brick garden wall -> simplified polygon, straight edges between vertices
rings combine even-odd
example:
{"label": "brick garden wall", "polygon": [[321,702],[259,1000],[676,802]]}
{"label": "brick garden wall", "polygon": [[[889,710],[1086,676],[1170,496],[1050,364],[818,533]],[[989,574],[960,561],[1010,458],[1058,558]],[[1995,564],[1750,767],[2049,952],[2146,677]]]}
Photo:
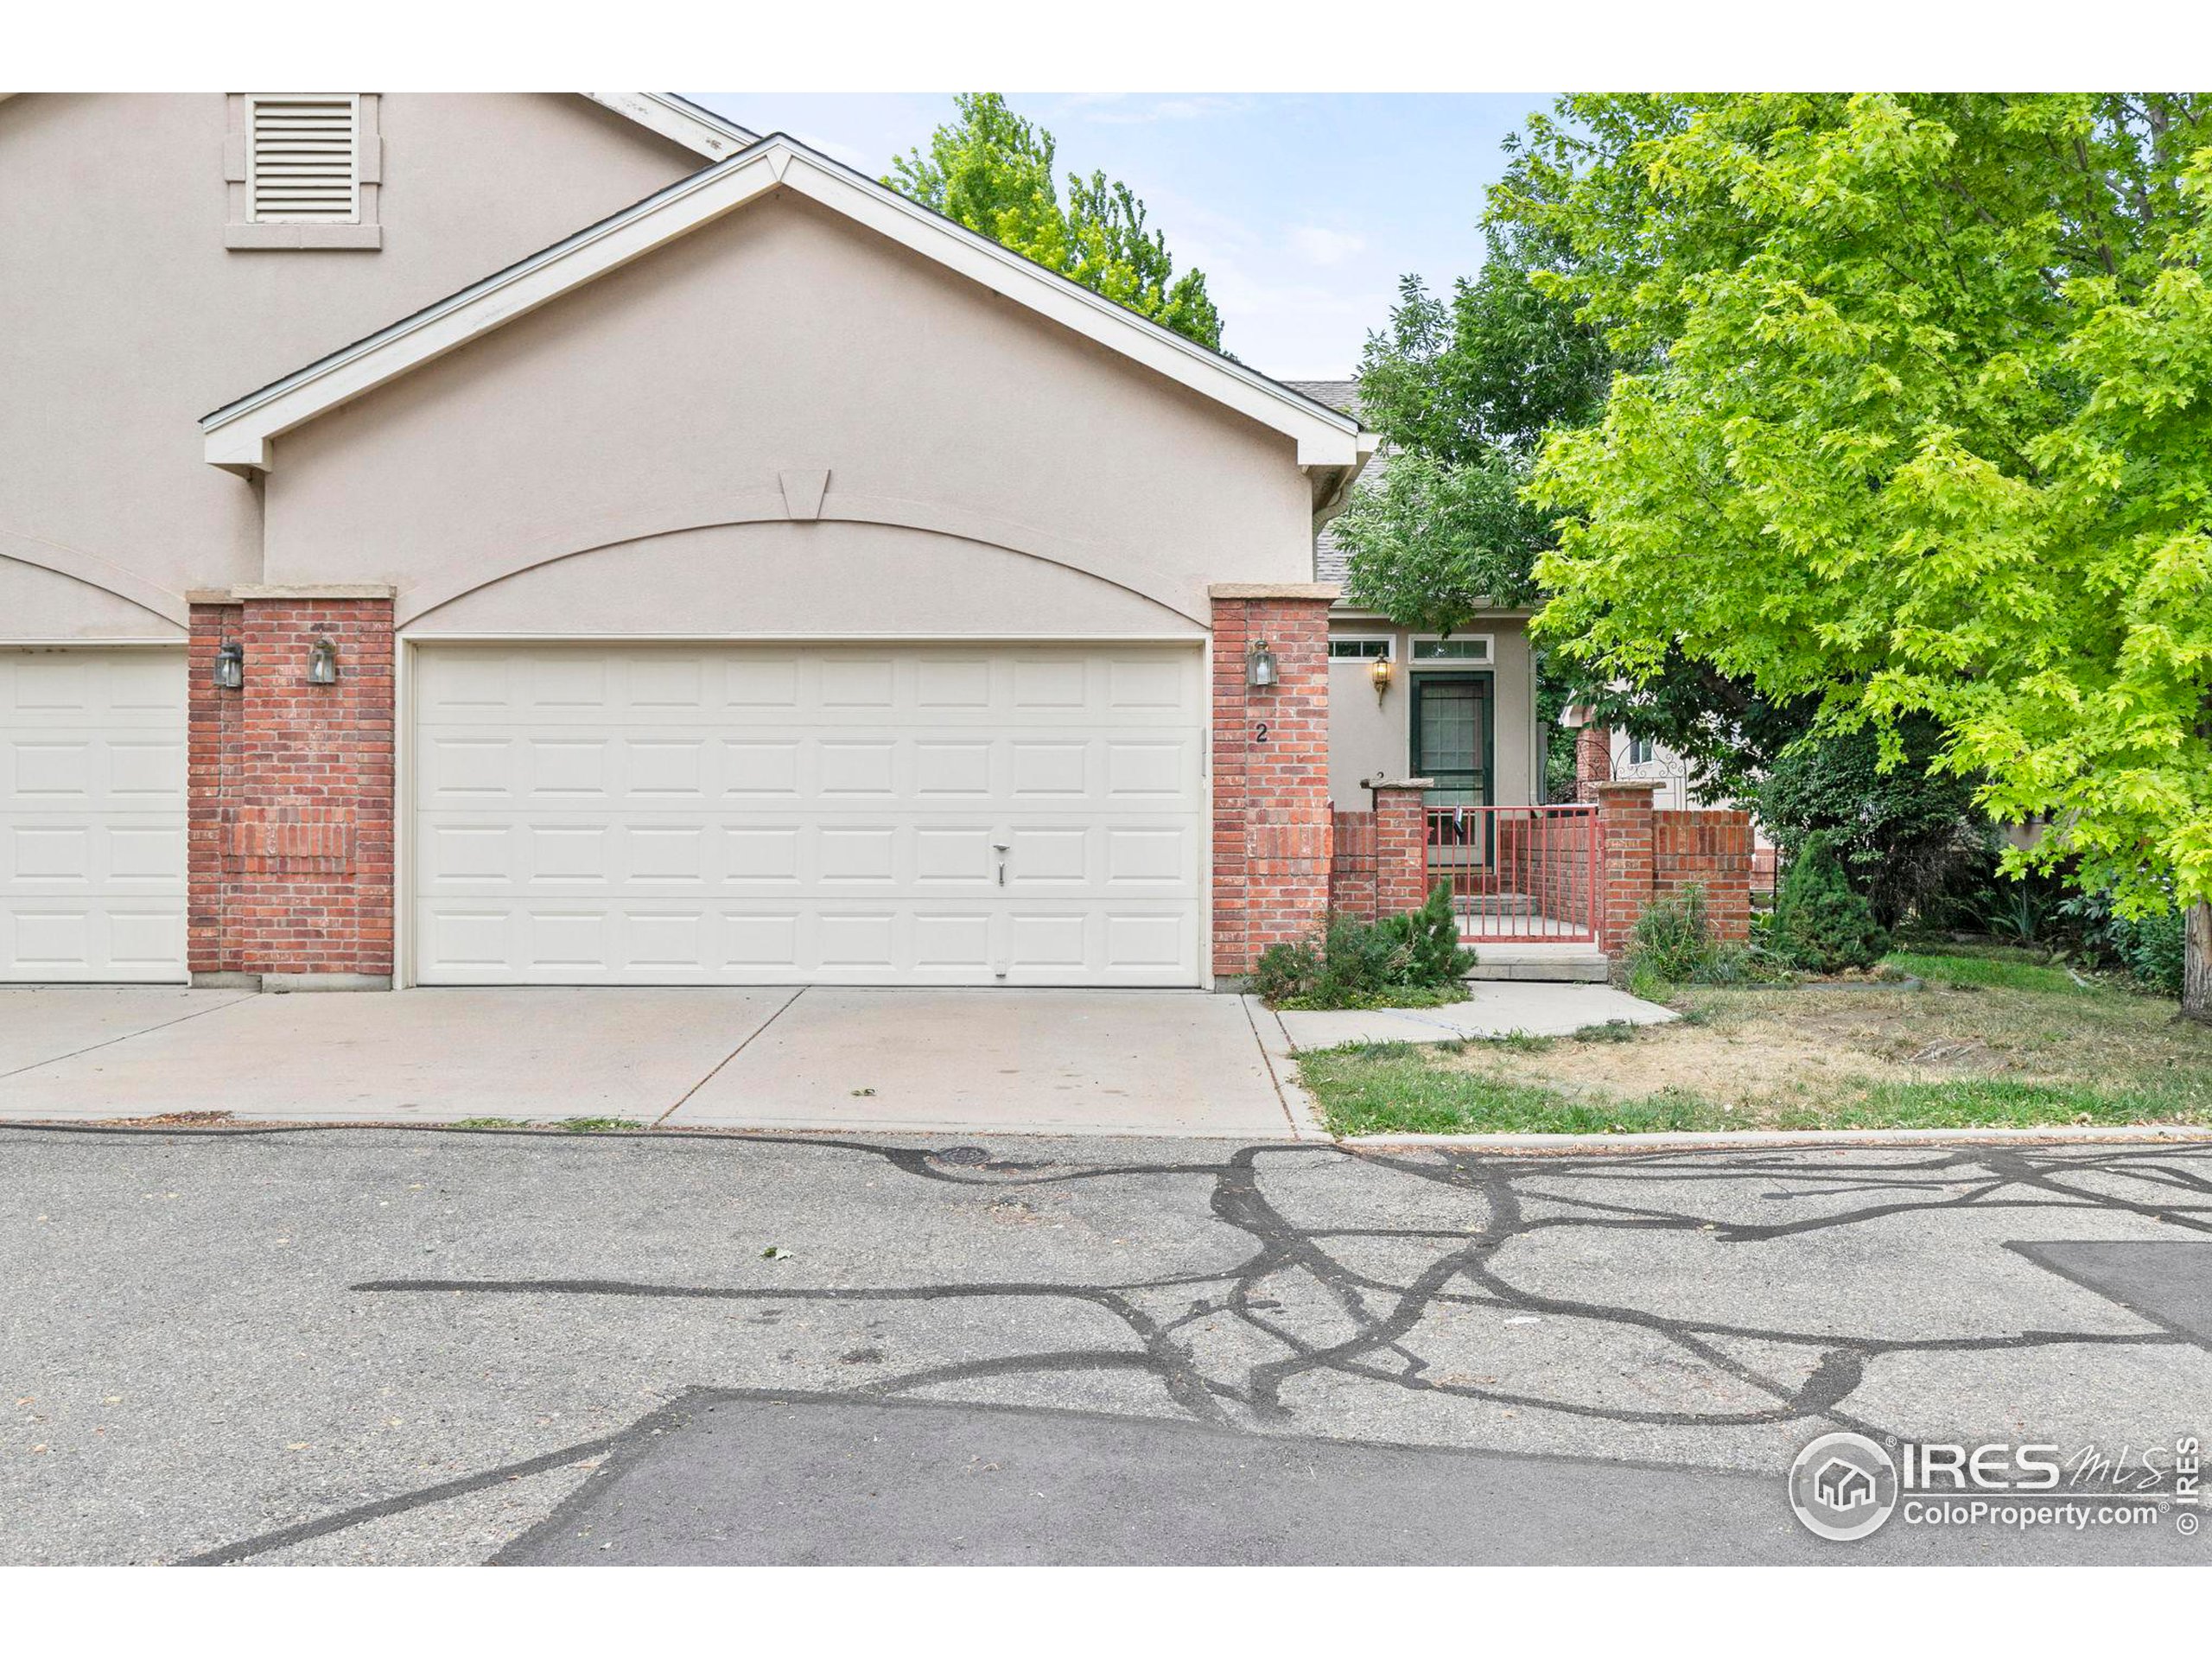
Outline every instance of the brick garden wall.
{"label": "brick garden wall", "polygon": [[1702,886],[1707,893],[1708,914],[1717,936],[1740,942],[1749,938],[1754,836],[1748,814],[1738,810],[1665,810],[1653,813],[1653,892],[1664,894],[1693,884]]}
{"label": "brick garden wall", "polygon": [[[1333,831],[1327,787],[1328,720],[1327,609],[1335,590],[1318,588],[1306,594],[1256,596],[1232,586],[1216,589],[1213,597],[1213,961],[1217,975],[1247,974],[1268,945],[1300,938],[1328,908]],[[1279,683],[1263,691],[1246,685],[1248,646],[1265,640],[1278,661]]]}
{"label": "brick garden wall", "polygon": [[[388,599],[247,598],[242,602],[194,604],[189,653],[189,966],[193,973],[390,976],[393,956],[395,719],[391,605]],[[217,689],[211,677],[218,649],[226,641],[245,647],[245,686],[237,691]],[[308,653],[324,637],[337,647],[340,679],[321,687],[307,681]]]}

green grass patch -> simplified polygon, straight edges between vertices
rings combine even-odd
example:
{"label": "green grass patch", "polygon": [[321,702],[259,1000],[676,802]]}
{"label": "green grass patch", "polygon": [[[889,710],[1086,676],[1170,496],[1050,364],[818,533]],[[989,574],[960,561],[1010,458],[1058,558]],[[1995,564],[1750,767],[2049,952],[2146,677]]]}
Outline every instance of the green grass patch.
{"label": "green grass patch", "polygon": [[1455,1058],[1414,1044],[1355,1045],[1300,1057],[1300,1080],[1314,1094],[1332,1133],[1350,1136],[1388,1133],[1626,1134],[1737,1129],[1973,1128],[2212,1122],[2212,1111],[2175,1089],[2153,1086],[2118,1089],[1984,1077],[1898,1083],[1841,1077],[1818,1097],[1789,1091],[1738,1105],[1719,1104],[1694,1091],[1674,1087],[1637,1096],[1592,1090],[1569,1090],[1455,1064]]}
{"label": "green grass patch", "polygon": [[1910,976],[1939,986],[2004,989],[2067,995],[2106,994],[2107,988],[2092,981],[2085,988],[2063,968],[2020,951],[1978,950],[1955,952],[1894,951],[1882,958],[1881,967],[1893,974]]}
{"label": "green grass patch", "polygon": [[458,1120],[448,1126],[456,1129],[476,1130],[525,1129],[531,1127],[527,1121],[510,1118],[486,1116]]}

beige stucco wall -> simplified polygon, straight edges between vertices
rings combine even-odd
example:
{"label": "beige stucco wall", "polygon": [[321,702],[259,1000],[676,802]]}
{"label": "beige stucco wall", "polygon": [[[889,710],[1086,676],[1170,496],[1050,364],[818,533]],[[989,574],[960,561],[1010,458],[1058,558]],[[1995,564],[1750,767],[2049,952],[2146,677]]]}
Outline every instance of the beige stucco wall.
{"label": "beige stucco wall", "polygon": [[[1211,582],[1301,582],[1310,575],[1310,493],[1288,438],[1166,380],[804,199],[779,191],[276,439],[266,492],[267,579],[276,582],[384,582],[398,588],[400,620],[556,632],[581,626],[596,572],[621,572],[637,585],[599,601],[639,632],[709,632],[701,583],[750,632],[805,632],[839,614],[910,618],[912,630],[1035,634],[1048,631],[1038,606],[1071,604],[1076,589],[1015,564],[1039,561],[1147,601],[1141,613],[1103,597],[1098,615],[1205,623]],[[701,526],[783,520],[779,473],[828,470],[821,524],[663,546],[652,557],[559,556]],[[803,564],[753,589],[722,558],[728,549],[783,550],[793,560],[836,552],[811,585]],[[893,527],[872,539],[831,528],[853,522]],[[461,596],[494,581],[505,591],[463,606]]]}
{"label": "beige stucco wall", "polygon": [[[1364,810],[1370,800],[1361,781],[1379,773],[1392,779],[1408,776],[1410,752],[1411,678],[1421,671],[1412,664],[1412,633],[1387,622],[1336,615],[1330,620],[1332,635],[1391,638],[1395,643],[1392,681],[1387,694],[1378,702],[1366,660],[1332,661],[1330,792],[1339,806]],[[1536,736],[1533,661],[1525,618],[1503,615],[1478,619],[1459,634],[1493,636],[1493,800],[1500,805],[1533,804],[1540,796],[1541,748]],[[1440,671],[1465,671],[1483,665],[1438,664]]]}
{"label": "beige stucco wall", "polygon": [[533,634],[574,638],[596,635],[836,638],[872,636],[1084,638],[1203,634],[1198,623],[1102,578],[1045,560],[952,537],[872,524],[765,522],[721,525],[653,537],[552,562],[479,588],[416,619],[407,631],[414,637]]}
{"label": "beige stucco wall", "polygon": [[[261,579],[257,486],[206,465],[198,416],[696,169],[701,157],[575,95],[381,95],[383,248],[376,251],[226,251],[226,96],[210,95],[20,95],[0,103],[0,639],[178,635],[161,612],[180,613],[186,591]],[[56,588],[52,567],[73,578]]]}

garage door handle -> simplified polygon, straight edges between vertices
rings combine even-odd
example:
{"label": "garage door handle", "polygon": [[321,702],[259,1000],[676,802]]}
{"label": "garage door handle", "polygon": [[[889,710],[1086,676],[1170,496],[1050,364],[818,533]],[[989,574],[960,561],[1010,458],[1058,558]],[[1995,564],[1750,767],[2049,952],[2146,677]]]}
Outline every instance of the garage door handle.
{"label": "garage door handle", "polygon": [[1005,887],[1007,880],[1007,864],[1009,845],[1006,843],[993,843],[993,849],[996,856],[996,874],[997,886]]}

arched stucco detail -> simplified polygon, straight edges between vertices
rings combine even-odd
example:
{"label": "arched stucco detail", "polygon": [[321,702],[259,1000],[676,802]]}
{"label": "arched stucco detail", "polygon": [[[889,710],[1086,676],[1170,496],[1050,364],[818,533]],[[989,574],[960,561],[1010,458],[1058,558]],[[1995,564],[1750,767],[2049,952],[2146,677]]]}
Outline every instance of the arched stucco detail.
{"label": "arched stucco detail", "polygon": [[[833,480],[817,517],[803,524],[841,523],[908,531],[966,542],[1047,563],[1148,601],[1203,629],[1211,625],[1204,596],[1141,558],[949,505],[838,493]],[[400,592],[395,607],[396,624],[404,627],[479,589],[534,569],[583,555],[689,531],[756,524],[795,523],[780,490],[726,493],[716,505],[625,506],[596,520],[522,537],[499,552]]]}
{"label": "arched stucco detail", "polygon": [[[188,626],[189,608],[184,596],[159,588],[99,557],[48,543],[0,532],[0,637],[98,637],[120,631],[182,632]],[[157,631],[149,626],[156,622],[168,626]]]}
{"label": "arched stucco detail", "polygon": [[912,637],[955,638],[1203,637],[1204,626],[1182,613],[1099,575],[993,543],[873,521],[788,521],[780,517],[690,526],[538,560],[433,607],[410,609],[405,626],[413,637],[522,634],[556,637]]}

